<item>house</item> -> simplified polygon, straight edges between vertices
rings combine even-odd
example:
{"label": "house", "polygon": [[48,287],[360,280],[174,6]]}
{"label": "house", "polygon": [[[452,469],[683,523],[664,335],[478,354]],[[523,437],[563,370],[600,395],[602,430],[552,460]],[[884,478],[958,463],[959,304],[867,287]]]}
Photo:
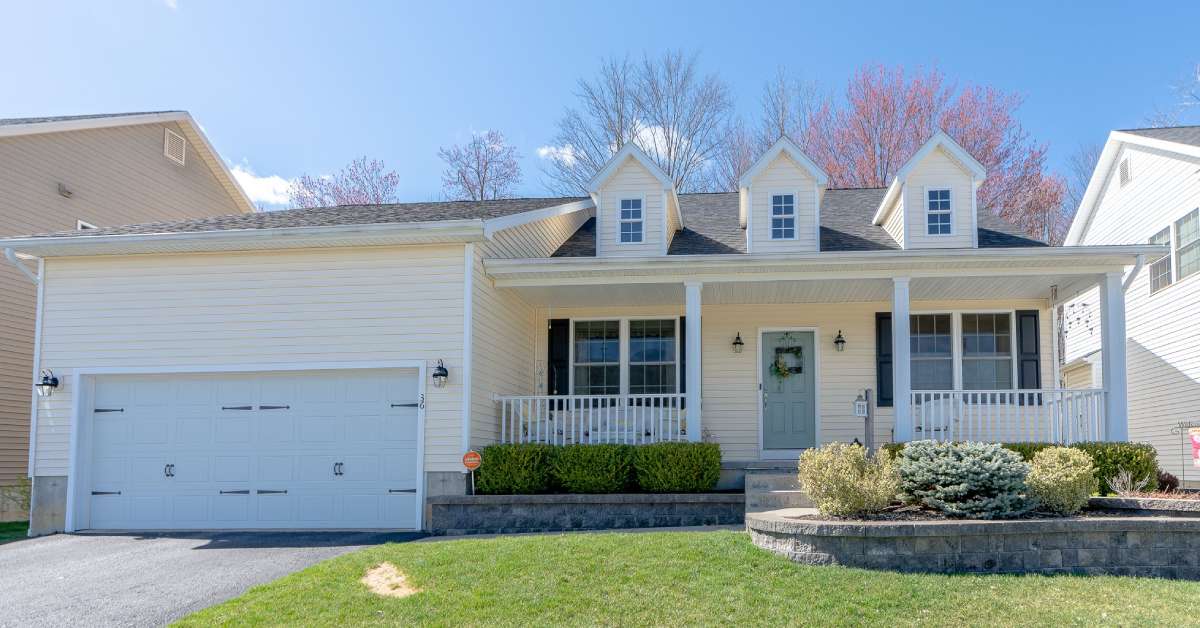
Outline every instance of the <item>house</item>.
{"label": "house", "polygon": [[[1162,247],[1146,244],[1055,247],[1030,239],[975,205],[985,169],[944,133],[936,133],[883,189],[835,189],[798,147],[782,139],[746,173],[736,194],[682,194],[648,157],[632,145],[622,147],[579,198],[519,199],[303,209],[40,235],[0,241],[15,257],[39,260],[42,292],[39,366],[55,373],[60,384],[38,399],[34,530],[145,528],[422,528],[427,497],[466,492],[462,453],[495,442],[595,443],[706,439],[720,444],[729,483],[744,470],[829,441],[918,439],[1071,440],[1126,438],[1124,369],[1108,369],[1101,389],[1055,389],[1053,296],[1099,285],[1106,297],[1106,344],[1115,363],[1123,363],[1124,269]],[[857,399],[872,391],[874,434],[866,434]]]}
{"label": "house", "polygon": [[[1188,429],[1200,426],[1200,333],[1197,328],[1200,308],[1200,126],[1113,131],[1108,137],[1066,241],[1069,246],[1116,245],[1151,243],[1165,246],[1163,254],[1145,255],[1127,281],[1127,347],[1129,399],[1129,435],[1132,440],[1151,443],[1156,447],[1161,467],[1190,484],[1200,486],[1200,468],[1194,467]],[[1100,348],[1104,320],[1096,311],[1099,299],[1090,289],[1064,305],[1064,377],[1069,388],[1096,386],[1110,365]]]}
{"label": "house", "polygon": [[[73,229],[88,229],[152,221],[175,221],[211,215],[255,211],[250,202],[191,116],[181,111],[9,119],[0,119],[0,236]],[[30,394],[35,354],[34,343],[37,290],[20,269],[4,262],[0,267],[0,288],[5,296],[0,305],[0,475],[0,488],[13,483],[30,472]],[[0,513],[0,517],[25,519],[26,512]],[[86,310],[76,313],[86,319]]]}

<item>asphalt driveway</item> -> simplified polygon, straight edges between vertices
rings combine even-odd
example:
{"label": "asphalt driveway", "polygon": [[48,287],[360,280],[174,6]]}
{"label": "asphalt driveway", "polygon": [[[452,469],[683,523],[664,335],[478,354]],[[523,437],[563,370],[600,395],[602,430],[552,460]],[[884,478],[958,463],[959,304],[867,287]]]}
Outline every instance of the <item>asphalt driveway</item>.
{"label": "asphalt driveway", "polygon": [[420,534],[358,531],[342,532],[243,532],[56,535],[0,545],[0,626],[160,626],[186,614],[236,596],[252,586],[267,582],[321,561],[368,545],[415,540]]}

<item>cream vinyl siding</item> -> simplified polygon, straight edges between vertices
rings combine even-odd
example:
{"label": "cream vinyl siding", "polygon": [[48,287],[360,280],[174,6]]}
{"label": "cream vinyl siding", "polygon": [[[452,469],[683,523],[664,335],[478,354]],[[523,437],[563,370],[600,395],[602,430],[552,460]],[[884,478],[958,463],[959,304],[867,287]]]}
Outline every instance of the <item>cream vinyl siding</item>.
{"label": "cream vinyl siding", "polygon": [[423,360],[432,365],[442,358],[451,374],[446,388],[426,387],[425,469],[432,472],[460,470],[464,246],[458,245],[305,250],[278,252],[49,259],[46,263],[42,361],[66,384],[40,405],[36,475],[67,475],[73,371],[83,367],[189,367],[243,364],[254,365]]}
{"label": "cream vinyl siding", "polygon": [[672,241],[675,236],[682,228],[679,211],[673,200],[668,200],[670,205],[666,213],[667,223],[666,243],[668,251]]}
{"label": "cream vinyl siding", "polygon": [[[941,248],[971,248],[973,244],[972,232],[973,185],[970,172],[940,147],[922,160],[911,172],[905,182],[904,212],[908,228],[904,249]],[[927,210],[926,189],[950,188],[952,201],[952,235],[927,236],[926,214]]]}
{"label": "cream vinyl siding", "polygon": [[[0,138],[0,237],[75,229],[77,219],[99,226],[184,219],[241,212],[239,208],[189,142],[187,165],[182,167],[163,156],[164,127],[183,135],[183,130],[174,123],[26,135]],[[27,474],[29,456],[29,428],[36,288],[5,260],[0,265],[0,343],[0,485]],[[71,199],[58,194],[59,182],[72,192]]]}
{"label": "cream vinyl siding", "polygon": [[[783,151],[751,182],[751,209],[752,245],[754,253],[808,252],[818,250],[815,227],[816,213],[815,180]],[[792,240],[771,240],[771,197],[776,194],[795,194],[795,212],[796,238]]]}
{"label": "cream vinyl siding", "polygon": [[1062,368],[1063,386],[1070,389],[1081,389],[1092,388],[1094,383],[1093,381],[1092,366],[1087,363],[1081,363]]}
{"label": "cream vinyl siding", "polygon": [[[736,305],[703,305],[702,313],[703,428],[713,441],[721,445],[723,460],[759,460],[759,448],[758,333],[761,328],[819,327],[816,341],[820,359],[818,416],[821,442],[863,440],[862,420],[853,416],[852,402],[864,388],[876,389],[875,358],[875,313],[890,311],[890,302],[867,303]],[[615,306],[599,308],[538,308],[536,318],[536,356],[545,363],[547,318],[598,319],[672,317],[684,315],[682,306]],[[912,302],[912,312],[964,310],[981,311],[1039,310],[1043,382],[1052,377],[1051,344],[1047,304],[1042,300],[1023,301],[996,301]],[[876,413],[876,442],[891,441],[892,408],[879,408]],[[836,353],[832,341],[840,329],[848,342],[844,352]],[[741,354],[733,353],[730,342],[740,332],[746,347]],[[536,394],[545,394],[544,371],[534,379]]]}
{"label": "cream vinyl siding", "polygon": [[[634,256],[655,256],[665,254],[663,243],[664,213],[662,184],[636,159],[630,158],[604,183],[600,191],[600,201],[597,213],[597,255],[603,257]],[[644,234],[642,244],[618,244],[618,223],[621,199],[641,198],[643,202]]]}
{"label": "cream vinyl siding", "polygon": [[893,206],[885,216],[883,228],[903,249],[905,245],[904,228],[904,220],[905,212],[903,195],[899,195]]}

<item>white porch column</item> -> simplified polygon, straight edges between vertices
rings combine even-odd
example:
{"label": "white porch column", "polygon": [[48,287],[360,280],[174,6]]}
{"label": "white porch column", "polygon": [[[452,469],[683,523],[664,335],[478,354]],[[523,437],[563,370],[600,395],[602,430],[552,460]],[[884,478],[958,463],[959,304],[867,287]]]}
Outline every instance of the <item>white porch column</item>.
{"label": "white porch column", "polygon": [[1128,411],[1126,345],[1126,313],[1122,273],[1110,272],[1101,277],[1100,286],[1102,343],[1101,347],[1103,387],[1105,391],[1105,441],[1128,441]]}
{"label": "white porch column", "polygon": [[702,434],[701,408],[702,404],[701,388],[702,384],[701,369],[702,365],[701,340],[701,282],[685,282],[686,350],[686,371],[685,375],[686,389],[687,436],[689,441],[700,441]]}
{"label": "white porch column", "polygon": [[896,277],[893,281],[892,316],[892,351],[894,430],[894,439],[898,442],[905,442],[913,440],[913,428],[911,418],[910,324],[910,295],[909,287],[910,277]]}

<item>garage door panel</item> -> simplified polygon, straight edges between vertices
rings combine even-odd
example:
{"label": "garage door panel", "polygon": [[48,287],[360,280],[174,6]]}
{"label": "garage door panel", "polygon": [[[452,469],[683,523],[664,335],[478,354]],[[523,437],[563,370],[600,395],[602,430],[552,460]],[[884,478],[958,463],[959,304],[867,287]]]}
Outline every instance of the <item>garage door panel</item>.
{"label": "garage door panel", "polygon": [[156,413],[135,417],[132,421],[132,443],[139,445],[167,445],[170,440],[171,425],[164,413]]}
{"label": "garage door panel", "polygon": [[[275,525],[271,527],[281,527],[280,524],[290,522],[295,519],[294,506],[294,496],[283,494],[268,495],[258,494],[254,496],[257,507],[257,521],[261,523],[270,523]],[[268,489],[272,490],[286,490],[284,489]]]}
{"label": "garage door panel", "polygon": [[313,495],[298,495],[296,498],[298,511],[296,516],[299,521],[312,523],[319,522],[330,522],[335,519],[336,509],[336,496],[332,494],[315,494]]}
{"label": "garage door panel", "polygon": [[331,445],[337,443],[340,439],[340,434],[343,423],[337,416],[307,416],[299,418],[299,440],[302,444],[311,445]]}
{"label": "garage door panel", "polygon": [[[414,488],[417,479],[418,471],[407,461],[416,456],[415,448],[411,449],[389,449],[384,451],[381,457],[382,463],[382,479],[389,484],[388,488]],[[398,483],[402,486],[391,486]]]}
{"label": "garage door panel", "polygon": [[121,495],[92,495],[90,502],[91,521],[94,528],[119,528],[126,527],[129,520],[127,514],[128,498]]}
{"label": "garage door panel", "polygon": [[94,460],[92,467],[92,481],[98,490],[113,490],[127,482],[129,460],[124,457],[107,457]]}
{"label": "garage door panel", "polygon": [[185,527],[206,527],[210,519],[209,508],[210,496],[204,495],[174,495],[172,499],[172,521],[174,526]]}
{"label": "garage door panel", "polygon": [[340,514],[340,520],[343,524],[368,526],[373,523],[383,521],[382,502],[383,496],[378,494],[356,494],[351,492],[342,496],[342,508]]}
{"label": "garage door panel", "polygon": [[358,456],[348,456],[343,459],[341,480],[343,483],[350,482],[360,482],[364,481],[377,483],[382,479],[380,455],[360,455]]}
{"label": "garage door panel", "polygon": [[235,445],[252,445],[251,433],[251,418],[248,414],[234,417],[224,416],[214,419],[214,431],[213,441],[218,444]]}
{"label": "garage door panel", "polygon": [[103,414],[97,414],[93,424],[93,441],[97,447],[104,451],[111,451],[128,446],[131,440],[131,423],[127,418],[107,413]]}
{"label": "garage door panel", "polygon": [[249,519],[250,507],[253,497],[249,495],[231,494],[218,495],[211,498],[212,512],[212,520],[219,525],[214,527],[227,527],[223,525],[236,522],[245,524]]}
{"label": "garage door panel", "polygon": [[418,420],[416,408],[397,408],[396,410],[388,414],[382,422],[382,428],[379,439],[393,444],[397,443],[408,442],[415,444],[417,432]]}
{"label": "garage door panel", "polygon": [[183,488],[190,484],[200,483],[207,484],[212,481],[212,458],[208,456],[172,456],[171,477],[167,480],[172,484],[179,485]]}
{"label": "garage door panel", "polygon": [[349,443],[370,443],[379,441],[384,433],[383,425],[384,419],[379,413],[370,415],[348,416],[345,419],[345,441]]}
{"label": "garage door panel", "polygon": [[164,495],[133,495],[129,497],[130,518],[135,521],[145,521],[160,526],[165,526],[170,523],[166,514],[169,497]]}
{"label": "garage door panel", "polygon": [[212,418],[207,416],[177,418],[176,422],[175,443],[180,444],[192,445],[199,444],[209,445],[213,442],[212,429]]}
{"label": "garage door panel", "polygon": [[292,443],[295,439],[295,417],[278,411],[267,411],[256,418],[255,424],[257,444],[261,446],[269,446],[280,443]]}
{"label": "garage door panel", "polygon": [[294,456],[286,455],[260,455],[257,460],[258,472],[255,478],[260,482],[281,482],[286,483],[292,481],[295,475],[294,468]]}
{"label": "garage door panel", "polygon": [[296,457],[297,480],[305,482],[331,482],[336,480],[334,465],[339,462],[338,458],[332,455],[300,455]]}
{"label": "garage door panel", "polygon": [[131,488],[152,489],[164,489],[169,478],[167,476],[167,466],[170,462],[170,458],[163,456],[132,456],[129,460],[129,475],[127,479],[128,484]]}
{"label": "garage door panel", "polygon": [[213,458],[213,481],[221,483],[243,483],[252,481],[252,456],[244,455],[242,456],[218,456]]}

